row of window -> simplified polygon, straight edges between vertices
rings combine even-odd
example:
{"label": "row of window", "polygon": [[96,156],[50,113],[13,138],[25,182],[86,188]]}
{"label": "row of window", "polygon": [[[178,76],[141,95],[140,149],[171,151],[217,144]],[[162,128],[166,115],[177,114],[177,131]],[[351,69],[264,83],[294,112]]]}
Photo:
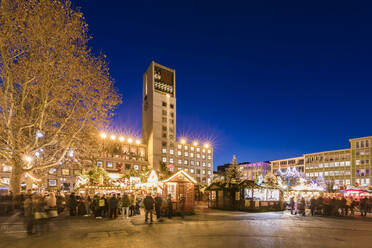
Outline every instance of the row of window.
{"label": "row of window", "polygon": [[[190,172],[192,174],[199,174],[211,176],[213,174],[211,170],[205,170],[189,168],[185,168],[177,167],[177,170],[182,170],[182,169],[186,171],[186,172]],[[170,171],[174,171],[174,169],[172,168],[170,168]]]}
{"label": "row of window", "polygon": [[[177,164],[180,165],[189,165],[189,164],[193,166],[198,166],[202,165],[203,167],[208,166],[206,167],[210,167],[212,166],[211,162],[207,162],[207,163],[203,161],[202,162],[198,161],[190,160],[184,159],[186,160],[178,159]],[[174,164],[174,158],[169,158],[169,162],[170,164]],[[167,163],[167,159],[166,157],[162,157],[162,162]]]}
{"label": "row of window", "polygon": [[307,157],[306,159],[306,163],[309,163],[317,161],[323,161],[323,160],[327,162],[328,161],[345,160],[349,160],[350,156],[346,154],[341,154],[343,155],[335,155],[317,156]]}
{"label": "row of window", "polygon": [[366,160],[356,160],[356,165],[369,165],[369,159],[364,159]]}
{"label": "row of window", "polygon": [[[190,153],[188,152],[184,152],[183,156],[187,157],[190,156],[192,158],[194,158],[194,156],[199,159],[200,159],[200,158],[204,160],[205,159],[211,160],[212,158],[212,156],[211,155],[207,155],[207,156],[204,154],[197,153],[195,154],[191,152]],[[174,155],[174,150],[172,149],[170,149],[169,152],[170,155]],[[167,153],[167,149],[165,148],[163,148],[162,151],[163,154],[165,154]],[[182,156],[182,152],[181,151],[177,151],[177,156]]]}
{"label": "row of window", "polygon": [[368,148],[369,146],[369,140],[363,140],[359,141],[356,141],[356,148],[364,148],[364,147]]}
{"label": "row of window", "polygon": [[306,173],[307,178],[308,177],[314,177],[331,176],[340,176],[349,175],[352,173],[349,171],[345,171],[341,170],[343,171],[328,171],[322,172]]}
{"label": "row of window", "polygon": [[[167,107],[167,103],[163,101],[162,104],[163,107]],[[173,109],[174,109],[174,104],[170,104],[170,108]]]}
{"label": "row of window", "polygon": [[305,168],[308,169],[325,168],[332,167],[346,166],[350,166],[350,161],[344,161],[340,162],[337,162],[327,163],[315,165],[309,165]]}
{"label": "row of window", "polygon": [[[123,169],[130,170],[132,167],[132,165],[130,164],[126,164],[124,165],[119,162],[114,163],[116,162],[107,161],[106,164],[106,169]],[[147,167],[146,165],[142,165],[142,167],[139,165],[135,164],[133,165],[133,169],[138,170],[142,169],[143,170],[147,169]],[[97,166],[103,167],[103,161],[97,161]]]}
{"label": "row of window", "polygon": [[363,150],[358,150],[356,151],[356,155],[358,156],[361,155],[359,156],[368,155],[370,154],[370,151],[367,149]]}
{"label": "row of window", "polygon": [[183,147],[184,151],[185,151],[189,150],[189,147],[191,152],[192,151],[196,150],[196,152],[200,152],[201,151],[202,153],[206,153],[206,151],[209,155],[212,152],[211,149],[204,149],[206,148],[201,149],[200,147],[196,147],[187,145],[178,144],[177,147],[180,151]]}

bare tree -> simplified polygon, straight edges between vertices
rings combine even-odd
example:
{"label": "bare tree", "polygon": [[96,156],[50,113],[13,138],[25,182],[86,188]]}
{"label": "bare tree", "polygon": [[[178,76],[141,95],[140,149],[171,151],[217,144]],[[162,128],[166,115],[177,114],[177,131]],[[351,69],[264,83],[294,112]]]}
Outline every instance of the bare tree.
{"label": "bare tree", "polygon": [[98,130],[107,126],[114,109],[122,101],[113,86],[113,81],[109,74],[107,65],[103,56],[95,57],[87,45],[89,38],[87,25],[81,12],[71,9],[69,1],[53,0],[1,0],[0,5],[0,159],[4,159],[12,165],[11,190],[15,193],[19,192],[22,175],[28,171],[39,170],[57,166],[65,160],[72,157],[79,151],[89,154],[92,144],[93,135],[98,136]]}

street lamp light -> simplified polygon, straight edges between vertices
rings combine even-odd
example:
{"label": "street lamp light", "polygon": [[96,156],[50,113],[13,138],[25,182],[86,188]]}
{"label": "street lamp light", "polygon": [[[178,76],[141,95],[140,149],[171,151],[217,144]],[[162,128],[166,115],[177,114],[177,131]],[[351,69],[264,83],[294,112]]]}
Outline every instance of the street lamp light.
{"label": "street lamp light", "polygon": [[184,139],[182,139],[180,140],[182,144],[185,144],[186,142],[186,140]]}
{"label": "street lamp light", "polygon": [[112,135],[110,136],[111,140],[115,140],[116,138],[116,136],[114,135]]}
{"label": "street lamp light", "polygon": [[195,140],[193,143],[193,146],[197,146],[198,144],[197,140],[196,142]]}
{"label": "street lamp light", "polygon": [[101,133],[100,137],[103,139],[106,139],[107,138],[107,134],[105,133]]}
{"label": "street lamp light", "polygon": [[29,156],[25,156],[25,158],[24,158],[27,163],[31,163],[33,159],[31,159],[33,158]]}
{"label": "street lamp light", "polygon": [[119,141],[122,142],[124,141],[124,137],[120,136],[122,137],[119,137]]}
{"label": "street lamp light", "polygon": [[209,148],[209,144],[207,143],[205,144],[204,145],[205,148]]}
{"label": "street lamp light", "polygon": [[136,139],[136,143],[138,146],[141,142],[139,139]]}
{"label": "street lamp light", "polygon": [[133,141],[132,137],[131,139],[130,137],[128,140],[128,143],[132,143]]}

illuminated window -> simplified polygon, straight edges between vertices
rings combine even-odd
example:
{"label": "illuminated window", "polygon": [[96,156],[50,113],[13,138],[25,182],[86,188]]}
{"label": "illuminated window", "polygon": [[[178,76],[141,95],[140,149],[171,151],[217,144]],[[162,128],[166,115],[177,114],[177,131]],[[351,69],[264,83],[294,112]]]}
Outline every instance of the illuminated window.
{"label": "illuminated window", "polygon": [[204,170],[202,172],[204,176],[206,174],[206,170]]}
{"label": "illuminated window", "polygon": [[112,162],[107,162],[106,165],[107,168],[112,168],[113,166]]}
{"label": "illuminated window", "polygon": [[177,147],[178,149],[182,149],[182,145],[180,144],[178,144]]}
{"label": "illuminated window", "polygon": [[191,160],[190,163],[193,167],[195,165],[195,161],[193,160]]}
{"label": "illuminated window", "polygon": [[163,154],[167,152],[167,149],[165,148],[163,148],[162,151]]}
{"label": "illuminated window", "polygon": [[350,166],[350,161],[346,161],[345,164],[346,166]]}
{"label": "illuminated window", "polygon": [[174,150],[172,149],[171,148],[169,152],[172,156],[174,154]]}
{"label": "illuminated window", "polygon": [[170,163],[174,163],[174,159],[172,158],[170,158],[169,161]]}
{"label": "illuminated window", "polygon": [[196,161],[196,166],[200,166],[200,162],[198,161]]}
{"label": "illuminated window", "polygon": [[67,176],[71,175],[70,174],[70,173],[69,169],[62,169],[62,175]]}
{"label": "illuminated window", "polygon": [[204,162],[202,162],[202,166],[205,167],[206,165],[206,163]]}
{"label": "illuminated window", "polygon": [[202,155],[202,159],[205,159],[206,157],[203,153]]}
{"label": "illuminated window", "polygon": [[200,158],[200,154],[198,152],[196,155],[197,158]]}
{"label": "illuminated window", "polygon": [[182,154],[182,153],[179,149],[177,152],[178,157],[179,156],[183,155]]}
{"label": "illuminated window", "polygon": [[182,160],[178,160],[178,164],[182,164]]}
{"label": "illuminated window", "polygon": [[188,146],[184,146],[184,150],[188,150]]}
{"label": "illuminated window", "polygon": [[211,167],[211,163],[209,161],[208,163],[208,167]]}
{"label": "illuminated window", "polygon": [[12,166],[8,166],[6,165],[4,166],[3,167],[3,172],[11,172],[12,170]]}
{"label": "illuminated window", "polygon": [[211,171],[208,171],[208,175],[211,175]]}
{"label": "illuminated window", "polygon": [[97,166],[102,167],[103,163],[102,161],[97,161]]}
{"label": "illuminated window", "polygon": [[208,155],[208,160],[211,160],[211,155]]}
{"label": "illuminated window", "polygon": [[191,151],[194,151],[194,147],[192,145],[190,148]]}
{"label": "illuminated window", "polygon": [[212,153],[211,152],[210,148],[209,150],[208,148],[208,154]]}
{"label": "illuminated window", "polygon": [[360,160],[356,160],[356,165],[360,165]]}
{"label": "illuminated window", "polygon": [[194,157],[194,153],[190,153],[190,157],[193,158]]}
{"label": "illuminated window", "polygon": [[138,165],[134,165],[133,167],[135,170],[139,170],[139,166]]}
{"label": "illuminated window", "polygon": [[188,160],[185,159],[184,161],[184,165],[188,165]]}
{"label": "illuminated window", "polygon": [[194,173],[194,169],[190,169],[190,172],[193,173]]}
{"label": "illuminated window", "polygon": [[200,147],[197,147],[196,150],[198,152],[200,152]]}
{"label": "illuminated window", "polygon": [[188,152],[184,152],[184,156],[188,156]]}
{"label": "illuminated window", "polygon": [[166,157],[162,157],[162,162],[167,162],[167,158]]}
{"label": "illuminated window", "polygon": [[176,185],[178,184],[174,183],[167,183],[167,193],[170,194],[173,200],[176,200]]}

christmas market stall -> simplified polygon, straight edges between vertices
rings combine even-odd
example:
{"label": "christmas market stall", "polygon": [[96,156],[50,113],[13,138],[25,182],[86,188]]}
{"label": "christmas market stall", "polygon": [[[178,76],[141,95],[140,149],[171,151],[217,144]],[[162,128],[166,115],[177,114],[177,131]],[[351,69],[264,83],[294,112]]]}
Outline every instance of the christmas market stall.
{"label": "christmas market stall", "polygon": [[281,189],[277,185],[273,184],[257,184],[256,182],[249,180],[245,180],[240,183],[241,192],[241,196],[237,196],[236,195],[237,200],[240,197],[240,210],[258,210],[256,209],[265,210],[281,210],[282,206],[281,201]]}
{"label": "christmas market stall", "polygon": [[290,189],[284,193],[284,199],[287,204],[289,204],[290,198],[292,197],[295,199],[305,198],[305,200],[309,200],[312,196],[316,198],[324,194],[325,190],[325,187],[321,186],[321,185],[314,181],[308,182],[304,178],[300,178],[300,183],[297,185],[290,187]]}
{"label": "christmas market stall", "polygon": [[194,187],[197,182],[189,175],[183,170],[181,170],[171,176],[167,179],[162,181],[163,194],[163,198],[168,198],[169,193],[171,196],[173,207],[173,211],[180,212],[182,203],[184,200],[184,212],[188,213],[192,213],[194,209],[194,200],[195,194]]}

